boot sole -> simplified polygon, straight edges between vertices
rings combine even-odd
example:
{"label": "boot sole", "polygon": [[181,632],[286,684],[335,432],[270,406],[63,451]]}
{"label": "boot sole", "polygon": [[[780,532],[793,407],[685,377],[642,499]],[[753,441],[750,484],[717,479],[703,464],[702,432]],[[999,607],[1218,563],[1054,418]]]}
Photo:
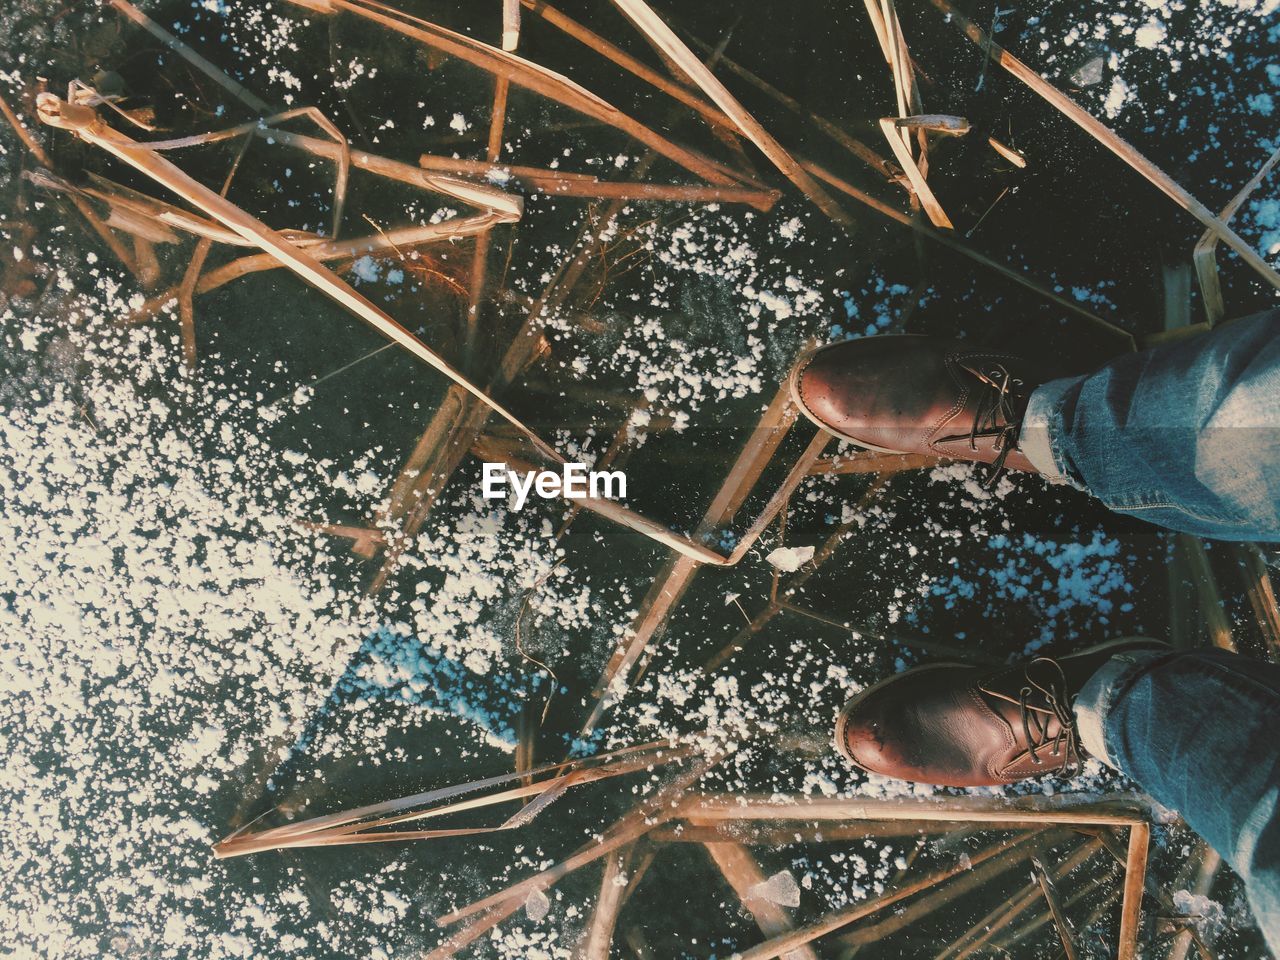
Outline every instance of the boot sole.
{"label": "boot sole", "polygon": [[[931,670],[957,667],[972,668],[972,664],[944,662],[918,666],[881,680],[862,691],[846,702],[837,715],[834,736],[834,744],[838,753],[855,767],[868,773],[874,773],[859,763],[848,751],[845,733],[848,717],[856,705],[873,693],[903,677]],[[1169,645],[1153,639],[1138,637],[1124,637],[1101,643],[1058,659],[1063,662],[1097,654],[1109,649],[1118,649],[1134,645],[1138,641],[1165,647]]]}

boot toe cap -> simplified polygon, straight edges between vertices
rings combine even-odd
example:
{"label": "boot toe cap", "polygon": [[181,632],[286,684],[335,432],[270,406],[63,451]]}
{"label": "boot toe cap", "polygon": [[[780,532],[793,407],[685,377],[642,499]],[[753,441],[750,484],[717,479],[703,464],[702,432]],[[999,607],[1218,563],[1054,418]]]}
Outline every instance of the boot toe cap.
{"label": "boot toe cap", "polygon": [[936,401],[946,344],[915,336],[879,336],[845,341],[818,348],[799,362],[792,380],[792,398],[810,419],[822,427],[856,443],[876,449],[898,452],[909,451]]}

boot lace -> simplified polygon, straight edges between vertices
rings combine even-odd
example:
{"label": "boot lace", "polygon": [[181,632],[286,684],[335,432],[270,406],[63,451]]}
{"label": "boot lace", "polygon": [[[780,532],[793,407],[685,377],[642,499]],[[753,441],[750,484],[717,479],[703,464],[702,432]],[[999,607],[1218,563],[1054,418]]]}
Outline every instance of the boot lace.
{"label": "boot lace", "polygon": [[[1054,757],[1063,756],[1063,776],[1070,776],[1078,769],[1080,760],[1078,735],[1066,688],[1066,676],[1057,661],[1042,657],[1033,660],[1027,665],[1024,676],[1026,681],[1019,693],[1019,703],[1023,730],[1033,764],[1044,765],[1039,751],[1046,750]],[[1032,670],[1039,664],[1047,664],[1051,669],[1047,684],[1039,683],[1032,675]],[[1038,703],[1034,709],[1030,701],[1041,698],[1047,706],[1048,714]],[[1054,737],[1048,735],[1055,719],[1058,728]]]}
{"label": "boot lace", "polygon": [[1022,423],[1014,408],[1012,389],[1023,385],[1023,380],[1013,377],[1003,365],[997,363],[984,370],[976,367],[964,367],[986,387],[977,397],[977,406],[969,437],[971,450],[977,451],[977,440],[980,435],[986,436],[994,433],[993,446],[998,454],[981,486],[987,489],[992,488],[1004,471],[1008,455],[1016,446]]}

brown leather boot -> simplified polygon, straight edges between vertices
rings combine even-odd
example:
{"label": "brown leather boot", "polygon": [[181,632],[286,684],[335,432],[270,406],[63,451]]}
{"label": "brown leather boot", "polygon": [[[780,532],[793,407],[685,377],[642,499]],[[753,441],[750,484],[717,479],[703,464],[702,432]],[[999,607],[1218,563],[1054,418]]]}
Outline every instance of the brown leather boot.
{"label": "brown leather boot", "polygon": [[984,668],[953,664],[934,664],[911,669],[872,686],[848,702],[837,717],[835,736],[837,749],[847,759],[867,771],[898,779],[957,787],[999,785],[1048,774],[1057,774],[1079,764],[1080,750],[1072,707],[1075,697],[1092,675],[1113,655],[1127,651],[1169,649],[1163,644],[1146,638],[1129,638],[1106,643],[1058,660],[1042,657],[1004,668]]}
{"label": "brown leather boot", "polygon": [[989,482],[993,482],[1004,467],[1035,472],[1035,467],[1017,448],[1018,436],[1030,393],[1052,375],[1018,355],[930,337],[904,335],[867,337],[823,346],[802,357],[791,376],[791,394],[801,411],[818,426],[866,449],[892,453],[915,453],[994,464]]}

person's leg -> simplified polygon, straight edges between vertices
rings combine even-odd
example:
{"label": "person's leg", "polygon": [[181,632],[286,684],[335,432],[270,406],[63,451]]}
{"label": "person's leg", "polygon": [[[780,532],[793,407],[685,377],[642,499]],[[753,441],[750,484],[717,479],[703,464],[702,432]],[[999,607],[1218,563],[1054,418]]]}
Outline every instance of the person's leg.
{"label": "person's leg", "polygon": [[1118,654],[1106,662],[1081,689],[1073,707],[1084,749],[1133,779],[1160,804],[1175,810],[1234,868],[1244,881],[1253,912],[1273,952],[1280,957],[1280,733],[1280,667],[1219,651],[1168,653],[1138,650]]}
{"label": "person's leg", "polygon": [[1064,478],[1118,512],[1137,516],[1167,527],[1204,536],[1228,540],[1280,541],[1280,310],[1224,324],[1211,332],[1112,360],[1094,374],[1045,382],[1031,393],[1022,423],[1018,447],[1042,474]]}

